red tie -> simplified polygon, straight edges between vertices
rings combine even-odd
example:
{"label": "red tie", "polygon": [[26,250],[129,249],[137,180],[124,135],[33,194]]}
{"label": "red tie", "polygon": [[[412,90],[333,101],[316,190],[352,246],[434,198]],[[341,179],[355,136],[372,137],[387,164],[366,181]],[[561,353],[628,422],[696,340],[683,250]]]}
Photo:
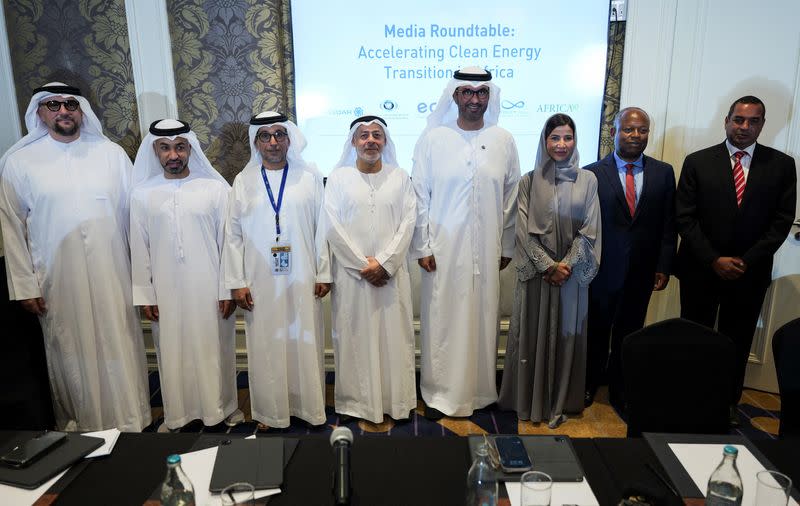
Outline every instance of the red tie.
{"label": "red tie", "polygon": [[743,196],[746,184],[743,168],[741,162],[741,158],[747,154],[743,151],[738,151],[734,154],[735,160],[733,171],[733,175],[736,193],[737,205],[741,206]]}
{"label": "red tie", "polygon": [[636,207],[636,199],[635,182],[633,172],[634,164],[625,164],[627,170],[626,175],[626,186],[625,195],[631,216],[633,217],[635,213]]}

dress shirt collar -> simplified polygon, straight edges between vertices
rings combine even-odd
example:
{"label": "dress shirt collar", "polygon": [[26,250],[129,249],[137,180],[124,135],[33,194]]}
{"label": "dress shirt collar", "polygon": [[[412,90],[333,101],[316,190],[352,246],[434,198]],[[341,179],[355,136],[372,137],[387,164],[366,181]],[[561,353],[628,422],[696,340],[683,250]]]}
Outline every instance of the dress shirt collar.
{"label": "dress shirt collar", "polygon": [[626,165],[630,163],[634,164],[634,172],[638,169],[643,169],[643,155],[640,155],[636,161],[632,162],[627,161],[620,158],[618,154],[614,150],[613,154],[616,164],[618,170],[623,171],[627,171]]}
{"label": "dress shirt collar", "polygon": [[733,158],[734,154],[739,151],[743,151],[752,159],[756,143],[755,142],[746,148],[744,149],[740,149],[732,145],[729,140],[726,139],[725,143],[729,153],[729,158]]}

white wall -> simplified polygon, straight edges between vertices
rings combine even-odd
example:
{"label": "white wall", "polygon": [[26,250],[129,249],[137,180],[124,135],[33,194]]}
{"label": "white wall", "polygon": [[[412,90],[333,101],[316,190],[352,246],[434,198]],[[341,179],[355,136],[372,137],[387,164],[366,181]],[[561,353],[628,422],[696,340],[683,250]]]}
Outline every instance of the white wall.
{"label": "white wall", "polygon": [[[649,112],[653,120],[648,154],[673,164],[678,177],[685,154],[724,140],[723,120],[732,101],[741,96],[750,94],[759,96],[767,106],[766,122],[759,141],[797,157],[800,153],[800,117],[796,113],[800,98],[800,32],[796,24],[800,16],[800,3],[796,0],[773,0],[758,2],[747,0],[629,0],[621,100],[621,106],[640,106]],[[783,323],[800,316],[800,242],[788,238],[777,256],[773,284],[767,298],[755,337],[747,383],[750,387],[777,391],[769,344],[772,333]],[[653,298],[648,316],[649,322],[677,316],[679,312],[677,279],[673,278],[667,290]]]}

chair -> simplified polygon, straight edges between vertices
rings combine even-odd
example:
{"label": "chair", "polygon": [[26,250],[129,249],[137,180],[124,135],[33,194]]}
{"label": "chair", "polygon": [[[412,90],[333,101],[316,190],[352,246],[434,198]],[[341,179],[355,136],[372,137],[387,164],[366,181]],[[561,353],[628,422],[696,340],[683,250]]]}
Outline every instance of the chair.
{"label": "chair", "polygon": [[781,408],[779,438],[800,437],[800,366],[800,318],[797,318],[779,328],[775,333],[772,340],[772,346],[781,400]]}
{"label": "chair", "polygon": [[653,324],[629,335],[623,340],[622,355],[623,374],[628,418],[627,437],[640,437],[642,432],[729,434],[729,410],[733,403],[735,359],[735,346],[729,338],[709,328],[687,320],[676,318]]}

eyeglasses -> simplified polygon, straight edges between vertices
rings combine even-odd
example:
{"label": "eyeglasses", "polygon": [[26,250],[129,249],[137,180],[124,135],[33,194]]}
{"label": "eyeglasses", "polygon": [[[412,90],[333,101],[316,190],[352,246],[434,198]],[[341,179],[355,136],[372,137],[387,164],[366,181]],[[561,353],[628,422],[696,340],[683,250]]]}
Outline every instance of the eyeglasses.
{"label": "eyeglasses", "polygon": [[480,100],[484,100],[488,99],[491,91],[487,88],[481,88],[477,90],[474,90],[470,88],[459,89],[459,92],[464,98],[469,99],[476,95]]}
{"label": "eyeglasses", "polygon": [[45,106],[49,111],[56,112],[60,111],[62,104],[67,111],[74,111],[78,109],[80,105],[78,101],[73,99],[70,99],[65,101],[51,100],[38,104],[41,106]]}
{"label": "eyeglasses", "polygon": [[280,143],[288,139],[288,133],[279,130],[274,133],[272,133],[265,131],[261,132],[256,135],[256,138],[260,141],[264,143],[269,143],[272,138],[274,138],[276,142]]}

